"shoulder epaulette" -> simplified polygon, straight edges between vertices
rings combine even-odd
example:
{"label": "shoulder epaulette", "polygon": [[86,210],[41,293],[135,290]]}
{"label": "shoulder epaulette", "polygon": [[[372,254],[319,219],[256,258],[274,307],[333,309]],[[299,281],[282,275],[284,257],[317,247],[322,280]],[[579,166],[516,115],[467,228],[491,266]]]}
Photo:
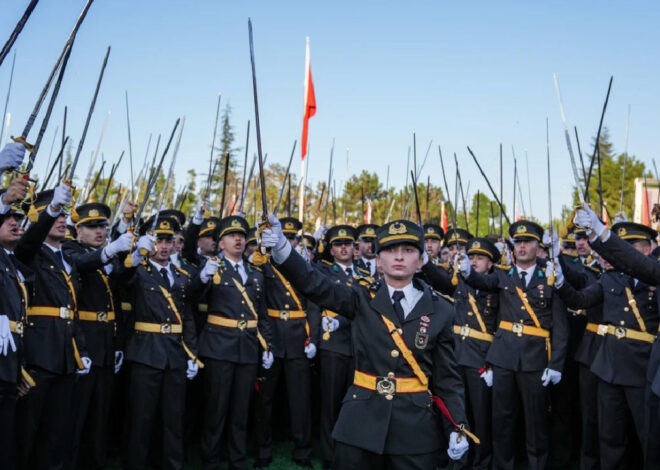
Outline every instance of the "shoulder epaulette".
{"label": "shoulder epaulette", "polygon": [[441,267],[448,271],[452,268],[451,267],[450,263],[446,262],[447,263],[439,263],[435,264],[436,266]]}
{"label": "shoulder epaulette", "polygon": [[512,266],[510,265],[497,264],[496,263],[495,268],[505,271],[510,271],[512,268]]}
{"label": "shoulder epaulette", "polygon": [[334,264],[329,261],[324,259],[320,261],[320,263],[328,266],[332,266]]}
{"label": "shoulder epaulette", "polygon": [[453,304],[455,302],[454,298],[448,295],[442,293],[438,291],[432,289],[431,291],[433,300],[438,300],[442,298]]}
{"label": "shoulder epaulette", "polygon": [[[591,265],[585,265],[585,268],[590,270],[598,274],[601,274],[602,272],[602,267],[598,266],[598,267]],[[659,260],[660,262],[660,259]]]}
{"label": "shoulder epaulette", "polygon": [[183,269],[182,268],[175,265],[174,266],[175,270],[183,274],[188,277],[190,276],[189,272]]}

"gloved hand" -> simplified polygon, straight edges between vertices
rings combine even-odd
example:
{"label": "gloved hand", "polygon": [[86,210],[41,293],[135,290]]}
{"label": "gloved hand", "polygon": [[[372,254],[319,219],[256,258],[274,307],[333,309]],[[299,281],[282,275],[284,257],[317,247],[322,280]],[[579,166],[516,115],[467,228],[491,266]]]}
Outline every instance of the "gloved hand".
{"label": "gloved hand", "polygon": [[127,252],[130,250],[133,240],[133,233],[128,232],[121,235],[114,241],[110,243],[103,249],[105,254],[107,258],[111,258],[119,253],[123,252]]}
{"label": "gloved hand", "polygon": [[155,245],[156,239],[153,235],[144,235],[139,238],[136,244],[136,248],[138,252],[145,250],[147,253],[151,253]]}
{"label": "gloved hand", "polygon": [[201,225],[204,219],[204,212],[208,207],[208,198],[200,198],[198,201],[195,212],[192,219],[192,223],[196,225]]}
{"label": "gloved hand", "polygon": [[555,229],[552,227],[549,229],[545,229],[543,237],[543,242],[548,248],[550,252],[553,256],[557,256],[560,252],[560,243],[559,238]]}
{"label": "gloved hand", "polygon": [[468,277],[471,271],[471,267],[469,258],[467,254],[463,253],[464,254],[457,254],[454,261],[454,265],[458,260],[459,266],[459,271],[464,277]]}
{"label": "gloved hand", "polygon": [[25,146],[23,144],[16,142],[9,142],[0,153],[0,173],[7,170],[18,168],[22,163],[26,150]]}
{"label": "gloved hand", "polygon": [[54,212],[60,211],[70,202],[72,198],[71,189],[69,186],[63,183],[61,183],[55,188],[52,200],[50,205]]}
{"label": "gloved hand", "polygon": [[615,214],[615,217],[613,221],[613,224],[617,224],[616,223],[628,221],[625,212],[621,211]]}
{"label": "gloved hand", "polygon": [[469,443],[466,437],[455,431],[450,433],[449,444],[447,452],[450,459],[455,460],[459,460],[467,451],[469,447]]}
{"label": "gloved hand", "polygon": [[561,265],[556,258],[553,263],[550,261],[546,262],[546,277],[549,277],[553,271],[555,275],[555,279],[554,286],[557,288],[561,288],[565,282],[565,279]]}
{"label": "gloved hand", "polygon": [[541,378],[543,387],[547,387],[551,382],[553,385],[559,383],[562,377],[562,373],[548,368],[546,368],[543,373]]}
{"label": "gloved hand", "polygon": [[8,346],[12,352],[16,352],[16,346],[12,334],[10,330],[9,319],[7,315],[0,315],[0,355],[7,356],[8,350]]}
{"label": "gloved hand", "polygon": [[197,374],[199,369],[199,366],[194,360],[190,359],[187,361],[188,369],[187,367],[186,375],[188,380],[192,380]]}
{"label": "gloved hand", "polygon": [[272,352],[268,351],[264,351],[262,354],[262,367],[267,370],[271,367],[274,361],[274,358]]}
{"label": "gloved hand", "polygon": [[270,248],[278,250],[283,248],[288,241],[282,231],[282,228],[279,219],[275,215],[269,214],[268,220],[270,227],[265,229],[261,233],[261,247]]}
{"label": "gloved hand", "polygon": [[205,284],[211,279],[218,270],[219,265],[217,259],[213,258],[209,258],[206,262],[200,273],[200,277],[201,281]]}
{"label": "gloved hand", "polygon": [[124,352],[120,350],[116,350],[114,354],[114,373],[117,374],[120,370],[123,363],[124,357]]}
{"label": "gloved hand", "polygon": [[480,374],[480,376],[484,381],[488,387],[492,387],[493,383],[493,373],[492,369],[489,368]]}
{"label": "gloved hand", "polygon": [[92,362],[90,358],[86,356],[81,357],[81,358],[84,368],[82,369],[77,370],[76,373],[80,375],[85,375],[90,373]]}
{"label": "gloved hand", "polygon": [[313,235],[313,237],[317,242],[322,239],[329,228],[328,225],[320,225],[316,230]]}
{"label": "gloved hand", "polygon": [[599,219],[596,213],[591,209],[587,203],[586,203],[578,210],[574,219],[574,223],[579,226],[585,228],[588,234],[592,232],[599,236],[604,232],[606,228],[602,222]]}
{"label": "gloved hand", "polygon": [[304,351],[308,359],[312,359],[315,357],[317,349],[316,348],[315,344],[310,342],[306,347],[305,345]]}
{"label": "gloved hand", "polygon": [[326,316],[322,318],[322,327],[323,331],[328,332],[333,332],[337,330],[339,328],[340,324],[338,320],[335,318]]}

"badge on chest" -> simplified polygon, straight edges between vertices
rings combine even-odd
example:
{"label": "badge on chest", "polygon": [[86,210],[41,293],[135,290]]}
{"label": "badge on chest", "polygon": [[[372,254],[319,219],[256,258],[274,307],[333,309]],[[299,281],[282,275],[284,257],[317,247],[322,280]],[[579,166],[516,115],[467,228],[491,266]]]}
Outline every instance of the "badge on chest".
{"label": "badge on chest", "polygon": [[428,343],[429,336],[428,331],[429,326],[430,328],[430,318],[425,315],[420,318],[419,328],[416,334],[414,343],[416,348],[421,349],[425,349]]}

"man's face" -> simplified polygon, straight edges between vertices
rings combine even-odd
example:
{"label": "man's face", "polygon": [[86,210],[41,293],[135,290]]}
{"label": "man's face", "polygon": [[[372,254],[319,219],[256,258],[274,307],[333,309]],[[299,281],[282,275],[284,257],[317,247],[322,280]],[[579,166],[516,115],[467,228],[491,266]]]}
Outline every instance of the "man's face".
{"label": "man's face", "polygon": [[239,232],[235,232],[224,235],[220,240],[219,244],[225,256],[234,261],[239,261],[242,257],[245,247],[245,235]]}
{"label": "man's face", "polygon": [[403,281],[407,280],[411,280],[416,271],[422,267],[423,263],[423,257],[421,252],[414,246],[407,244],[398,244],[382,249],[377,256],[377,260],[379,268],[383,273],[386,278]]}
{"label": "man's face", "polygon": [[591,249],[589,245],[588,240],[586,237],[580,237],[575,239],[576,250],[579,256],[585,257],[589,255],[591,251]]}
{"label": "man's face", "polygon": [[154,261],[161,263],[167,263],[173,251],[174,243],[173,238],[170,237],[166,238],[158,238],[153,251],[151,257]]}
{"label": "man's face", "polygon": [[447,263],[449,260],[449,248],[445,247],[443,247],[440,252],[440,262],[445,263]]}
{"label": "man's face", "polygon": [[20,227],[20,217],[12,216],[6,216],[0,228],[0,245],[6,248],[13,249],[16,244],[19,240],[22,234]]}
{"label": "man's face", "polygon": [[470,264],[473,270],[480,274],[483,274],[489,272],[493,265],[493,263],[489,257],[485,255],[481,254],[470,254],[469,256]]}
{"label": "man's face", "polygon": [[59,215],[52,226],[49,232],[48,236],[51,240],[61,242],[65,237],[67,232],[66,219],[65,215]]}
{"label": "man's face", "polygon": [[448,260],[450,261],[454,259],[456,255],[460,253],[461,254],[465,253],[465,246],[459,243],[453,243],[449,245],[448,246]]}
{"label": "man's face", "polygon": [[330,253],[336,261],[344,264],[348,264],[352,263],[353,259],[353,249],[354,243],[351,241],[335,241],[332,245]]}
{"label": "man's face", "polygon": [[440,240],[433,238],[427,238],[425,241],[425,245],[426,251],[428,255],[431,259],[438,257],[440,249]]}
{"label": "man's face", "polygon": [[173,249],[176,254],[181,255],[182,250],[184,242],[184,238],[182,234],[180,233],[176,233],[174,239],[174,247]]}
{"label": "man's face", "polygon": [[91,226],[86,226],[80,225],[77,229],[78,240],[85,245],[94,248],[100,248],[105,243],[107,235],[108,229],[107,225]]}
{"label": "man's face", "polygon": [[374,242],[370,239],[359,239],[359,248],[360,256],[368,259],[372,259],[375,257],[374,248]]}
{"label": "man's face", "polygon": [[531,262],[536,259],[539,246],[538,241],[534,240],[522,240],[518,239],[514,241],[514,256],[517,263],[527,263]]}
{"label": "man's face", "polygon": [[652,249],[652,246],[649,240],[639,240],[632,243],[633,248],[634,248],[638,251],[646,256],[647,256],[651,253]]}
{"label": "man's face", "polygon": [[255,252],[257,248],[257,244],[255,243],[251,243],[247,245],[244,251],[244,253],[245,257],[249,257]]}
{"label": "man's face", "polygon": [[212,236],[199,237],[197,245],[203,255],[208,256],[214,256],[217,252],[217,248],[218,244],[217,243]]}

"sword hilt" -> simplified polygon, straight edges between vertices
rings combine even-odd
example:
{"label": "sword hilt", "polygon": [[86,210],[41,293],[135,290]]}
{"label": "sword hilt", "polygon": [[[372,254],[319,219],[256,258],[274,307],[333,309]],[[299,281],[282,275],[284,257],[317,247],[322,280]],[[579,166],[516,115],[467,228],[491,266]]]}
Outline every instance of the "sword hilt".
{"label": "sword hilt", "polygon": [[26,141],[26,137],[24,136],[17,137],[11,136],[11,138],[14,142],[22,144],[28,152],[33,152],[34,150],[34,145],[29,143]]}
{"label": "sword hilt", "polygon": [[[127,255],[125,259],[124,260],[124,264],[125,268],[129,268],[133,267],[132,253],[134,249],[135,245],[135,241],[136,237],[134,235],[131,242],[131,246]],[[127,229],[129,233],[133,233],[133,229],[132,227]]]}

